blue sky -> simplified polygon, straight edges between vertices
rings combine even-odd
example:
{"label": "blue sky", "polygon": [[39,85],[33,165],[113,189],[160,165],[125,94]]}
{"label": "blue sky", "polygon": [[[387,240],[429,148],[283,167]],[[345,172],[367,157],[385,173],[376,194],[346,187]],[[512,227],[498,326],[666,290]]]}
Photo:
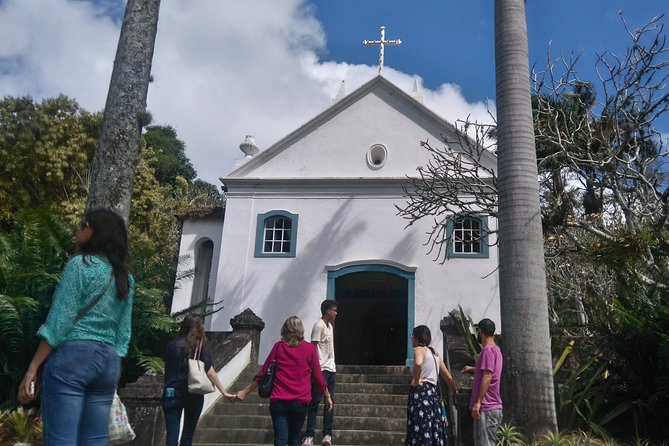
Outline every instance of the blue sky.
{"label": "blue sky", "polygon": [[[401,47],[387,47],[384,76],[408,93],[416,80],[422,89],[425,105],[451,122],[468,117],[489,123],[495,100],[493,1],[393,0],[162,0],[148,105],[156,123],[175,126],[200,177],[213,183],[230,171],[242,156],[238,146],[248,134],[254,135],[263,150],[331,105],[343,80],[349,93],[377,75],[378,48],[362,46],[362,39],[378,39],[380,25],[386,26],[386,39],[401,38]],[[0,0],[0,95],[29,95],[39,99],[63,93],[77,100],[86,110],[97,111],[104,106],[120,29],[124,0]],[[594,79],[595,52],[623,53],[629,41],[617,11],[622,10],[632,30],[666,10],[667,0],[528,0],[527,12],[531,66],[546,67],[546,48],[551,40],[554,55],[575,52],[583,57],[578,69],[583,79]],[[662,123],[666,135],[669,128],[668,117]]]}
{"label": "blue sky", "polygon": [[[408,73],[416,72],[423,78],[425,87],[434,88],[445,82],[458,84],[469,101],[495,97],[494,56],[494,10],[492,1],[460,1],[422,0],[410,2],[398,0],[379,1],[375,0],[318,0],[311,3],[315,5],[315,16],[323,25],[328,41],[324,60],[343,61],[356,64],[374,63],[378,53],[376,48],[361,46],[362,39],[379,39],[379,26],[386,26],[386,39],[399,38],[403,41],[401,47],[386,47],[386,65]],[[545,67],[549,42],[555,57],[560,52],[581,54],[582,60],[579,66],[586,81],[593,77],[596,52],[610,51],[621,55],[630,43],[619,14],[620,10],[631,28],[640,27],[655,16],[669,10],[669,1],[660,0],[528,0],[526,5],[530,58],[530,66]]]}

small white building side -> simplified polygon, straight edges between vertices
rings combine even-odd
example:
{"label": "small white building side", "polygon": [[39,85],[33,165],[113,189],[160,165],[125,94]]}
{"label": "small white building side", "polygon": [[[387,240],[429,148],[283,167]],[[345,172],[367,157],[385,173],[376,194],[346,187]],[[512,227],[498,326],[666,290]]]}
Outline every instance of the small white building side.
{"label": "small white building side", "polygon": [[[179,281],[173,298],[172,313],[205,299],[222,302],[223,309],[206,318],[207,330],[231,330],[229,319],[248,307],[267,324],[261,335],[260,357],[263,361],[273,343],[280,338],[280,327],[286,318],[295,314],[303,320],[307,341],[313,324],[320,316],[320,303],[325,299],[335,299],[340,306],[335,328],[336,357],[339,364],[408,364],[414,359],[409,336],[414,326],[424,324],[431,328],[434,348],[443,348],[439,321],[459,305],[475,319],[489,317],[499,323],[498,256],[493,234],[473,253],[451,252],[443,264],[428,255],[427,236],[432,222],[426,218],[407,228],[407,221],[398,216],[395,206],[405,202],[402,186],[407,186],[407,176],[418,176],[417,167],[427,165],[430,156],[419,142],[428,140],[433,144],[456,140],[453,126],[384,78],[379,75],[273,145],[250,158],[221,180],[227,189],[225,211],[185,218],[179,254],[188,260],[180,266],[181,270],[195,269],[195,274]],[[482,215],[479,223],[491,230],[496,229],[497,221]],[[483,161],[494,168],[497,159],[491,154]],[[451,144],[452,152],[463,152],[462,148]]]}

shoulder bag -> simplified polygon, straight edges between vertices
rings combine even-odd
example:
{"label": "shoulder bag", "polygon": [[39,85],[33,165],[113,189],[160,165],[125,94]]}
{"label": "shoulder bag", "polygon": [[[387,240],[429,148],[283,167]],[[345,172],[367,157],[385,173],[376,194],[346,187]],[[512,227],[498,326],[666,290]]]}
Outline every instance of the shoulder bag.
{"label": "shoulder bag", "polygon": [[258,382],[258,393],[259,397],[264,398],[268,398],[271,394],[273,387],[274,376],[276,371],[276,353],[281,341],[274,345],[274,347],[270,355],[271,359],[272,359],[265,372],[260,378]]}
{"label": "shoulder bag", "polygon": [[201,340],[198,345],[194,354],[193,358],[189,358],[188,363],[189,368],[188,379],[188,389],[189,393],[198,394],[202,395],[214,392],[215,388],[210,379],[208,378],[204,363],[200,358],[203,341]]}
{"label": "shoulder bag", "polygon": [[433,358],[435,362],[436,372],[436,380],[438,392],[440,400],[441,412],[442,419],[445,425],[448,426],[448,420],[445,400],[444,400],[441,388],[440,381],[440,370],[436,355],[433,353]]}

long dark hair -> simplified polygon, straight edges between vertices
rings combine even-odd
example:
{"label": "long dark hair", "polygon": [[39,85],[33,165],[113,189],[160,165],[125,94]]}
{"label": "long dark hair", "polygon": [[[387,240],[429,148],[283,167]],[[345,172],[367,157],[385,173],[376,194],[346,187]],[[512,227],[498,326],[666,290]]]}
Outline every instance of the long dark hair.
{"label": "long dark hair", "polygon": [[123,219],[119,214],[109,209],[99,208],[87,209],[81,223],[82,227],[90,227],[93,231],[90,240],[78,247],[78,252],[83,255],[84,262],[87,255],[100,255],[105,257],[110,263],[112,267],[117,289],[117,297],[121,300],[127,299],[129,291],[128,242],[127,228]]}
{"label": "long dark hair", "polygon": [[421,325],[414,328],[412,333],[417,342],[417,345],[427,347],[434,354],[434,350],[430,346],[431,340],[431,332],[429,328],[425,325]]}
{"label": "long dark hair", "polygon": [[190,314],[185,316],[181,322],[178,335],[186,337],[185,347],[182,351],[184,362],[187,362],[188,358],[191,358],[197,347],[200,342],[204,343],[206,339],[202,317],[200,315]]}

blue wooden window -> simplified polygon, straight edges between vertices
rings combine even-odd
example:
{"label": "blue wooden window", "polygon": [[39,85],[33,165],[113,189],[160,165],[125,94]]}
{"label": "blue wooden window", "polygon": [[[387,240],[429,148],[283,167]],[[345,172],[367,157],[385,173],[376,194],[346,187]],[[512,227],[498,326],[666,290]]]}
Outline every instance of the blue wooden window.
{"label": "blue wooden window", "polygon": [[448,233],[450,237],[449,246],[449,258],[489,258],[489,252],[487,216],[469,215],[456,215],[448,221]]}
{"label": "blue wooden window", "polygon": [[258,215],[257,220],[255,251],[255,257],[295,257],[296,251],[298,215],[285,211],[277,210]]}

